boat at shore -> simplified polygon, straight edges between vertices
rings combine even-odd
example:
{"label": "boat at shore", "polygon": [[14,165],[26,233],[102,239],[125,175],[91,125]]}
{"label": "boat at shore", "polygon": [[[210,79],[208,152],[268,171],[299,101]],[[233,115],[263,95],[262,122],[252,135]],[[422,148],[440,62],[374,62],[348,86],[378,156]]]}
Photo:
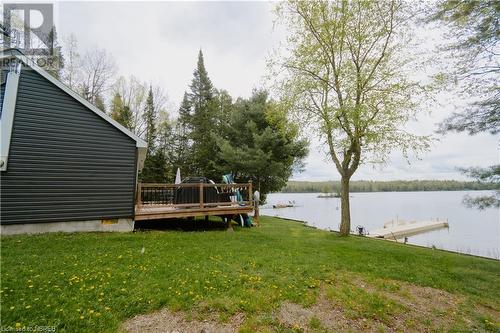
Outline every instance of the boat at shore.
{"label": "boat at shore", "polygon": [[320,194],[316,197],[319,198],[340,198],[341,196],[340,194],[336,193],[322,193],[324,194]]}
{"label": "boat at shore", "polygon": [[296,201],[290,201],[287,203],[277,203],[272,206],[272,208],[276,209],[285,208],[296,207],[295,202]]}

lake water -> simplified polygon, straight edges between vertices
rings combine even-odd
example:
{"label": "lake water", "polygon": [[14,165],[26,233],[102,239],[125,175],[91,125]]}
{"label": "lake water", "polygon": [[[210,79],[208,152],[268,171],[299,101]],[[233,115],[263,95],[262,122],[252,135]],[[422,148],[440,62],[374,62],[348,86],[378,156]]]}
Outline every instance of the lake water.
{"label": "lake water", "polygon": [[[368,231],[382,228],[384,223],[398,219],[408,221],[422,221],[437,218],[448,218],[449,228],[432,231],[420,235],[410,236],[408,242],[412,244],[436,248],[499,259],[500,255],[500,210],[494,208],[483,210],[472,209],[465,207],[461,202],[466,193],[473,196],[492,193],[489,191],[452,191],[448,192],[387,192],[351,193],[351,229],[355,230],[358,225],[364,226]],[[317,227],[321,229],[338,231],[340,222],[340,198],[317,198],[319,193],[273,193],[268,195],[266,205],[261,208],[261,215],[277,216],[305,221],[309,225]],[[277,209],[271,208],[274,203],[286,203],[295,201],[296,207]]]}

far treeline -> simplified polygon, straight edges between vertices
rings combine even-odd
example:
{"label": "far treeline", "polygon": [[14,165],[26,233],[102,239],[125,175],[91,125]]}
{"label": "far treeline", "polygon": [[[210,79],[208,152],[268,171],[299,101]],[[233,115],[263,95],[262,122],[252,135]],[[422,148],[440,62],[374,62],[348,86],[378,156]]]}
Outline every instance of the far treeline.
{"label": "far treeline", "polygon": [[[403,191],[446,191],[469,190],[500,190],[500,184],[496,183],[476,182],[471,181],[439,180],[415,180],[405,181],[401,180],[391,181],[367,181],[361,180],[359,181],[351,181],[350,188],[351,192],[380,192]],[[339,193],[341,185],[340,181],[326,181],[320,182],[298,181],[289,181],[285,187],[280,191],[284,193]]]}

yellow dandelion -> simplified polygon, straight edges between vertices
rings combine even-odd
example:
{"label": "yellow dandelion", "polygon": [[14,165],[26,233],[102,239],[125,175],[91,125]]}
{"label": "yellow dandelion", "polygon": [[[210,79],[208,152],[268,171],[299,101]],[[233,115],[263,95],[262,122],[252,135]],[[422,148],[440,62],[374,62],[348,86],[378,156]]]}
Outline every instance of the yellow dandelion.
{"label": "yellow dandelion", "polygon": [[82,320],[85,318],[82,314],[79,318]]}
{"label": "yellow dandelion", "polygon": [[23,325],[21,323],[17,322],[15,325],[16,328],[19,328]]}
{"label": "yellow dandelion", "polygon": [[94,310],[89,310],[89,313],[92,314],[94,313]]}

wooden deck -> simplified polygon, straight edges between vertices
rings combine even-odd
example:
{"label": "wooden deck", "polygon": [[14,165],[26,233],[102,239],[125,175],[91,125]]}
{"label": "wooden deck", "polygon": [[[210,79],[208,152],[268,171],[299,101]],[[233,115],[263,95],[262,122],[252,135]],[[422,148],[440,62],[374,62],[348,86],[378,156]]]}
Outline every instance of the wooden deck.
{"label": "wooden deck", "polygon": [[137,197],[135,209],[135,221],[141,221],[148,220],[205,216],[233,216],[237,214],[248,213],[253,212],[252,188],[252,184],[217,184],[195,183],[190,183],[186,184],[138,184]]}

